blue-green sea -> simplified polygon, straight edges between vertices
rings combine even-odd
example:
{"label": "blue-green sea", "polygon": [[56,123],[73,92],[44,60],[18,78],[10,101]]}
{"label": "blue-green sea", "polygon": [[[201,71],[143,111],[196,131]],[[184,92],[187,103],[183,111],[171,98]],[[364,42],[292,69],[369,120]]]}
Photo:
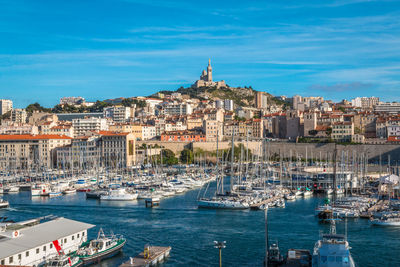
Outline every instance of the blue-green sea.
{"label": "blue-green sea", "polygon": [[[101,226],[105,232],[111,231],[125,236],[128,241],[121,254],[103,262],[98,266],[117,266],[140,252],[146,243],[162,246],[172,246],[171,256],[163,266],[218,266],[218,251],[213,246],[213,240],[226,241],[226,247],[222,253],[223,266],[262,266],[265,250],[265,228],[264,211],[239,211],[198,209],[196,203],[198,190],[194,190],[181,195],[162,200],[160,206],[152,209],[146,208],[142,201],[126,202],[101,202],[97,200],[87,200],[84,193],[53,198],[31,198],[29,192],[23,192],[2,196],[11,203],[11,208],[0,211],[0,215],[18,221],[52,214],[97,225],[88,232],[93,239]],[[273,208],[269,210],[269,234],[271,242],[277,240],[281,249],[285,254],[288,248],[300,248],[312,250],[314,243],[318,240],[320,231],[329,231],[329,225],[319,224],[314,215],[314,209],[318,204],[324,202],[322,198],[314,197],[287,202],[286,208]],[[357,266],[400,266],[400,228],[390,228],[371,226],[366,219],[348,219],[347,232],[352,254]],[[339,222],[337,232],[345,233],[345,222]],[[208,188],[212,192],[215,188],[215,182]]]}

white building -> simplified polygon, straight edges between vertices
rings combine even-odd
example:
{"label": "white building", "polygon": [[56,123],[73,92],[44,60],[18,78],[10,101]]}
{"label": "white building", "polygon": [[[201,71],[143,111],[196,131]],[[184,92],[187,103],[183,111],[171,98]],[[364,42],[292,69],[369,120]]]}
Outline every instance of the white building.
{"label": "white building", "polygon": [[400,113],[400,103],[396,102],[391,102],[383,103],[385,102],[381,102],[375,106],[375,112],[382,112],[395,114]]}
{"label": "white building", "polygon": [[85,103],[85,98],[81,97],[64,97],[60,99],[60,104],[63,105],[81,105]]}
{"label": "white building", "polygon": [[234,109],[234,105],[233,100],[227,99],[225,99],[224,102],[224,109],[229,111],[233,111]]}
{"label": "white building", "polygon": [[40,224],[38,219],[12,224],[0,229],[0,265],[17,266],[37,266],[43,264],[47,259],[58,255],[55,245],[55,243],[61,246],[66,255],[78,249],[81,244],[87,240],[87,230],[95,226],[93,225],[60,217]]}
{"label": "white building", "polygon": [[129,120],[131,116],[131,109],[130,107],[120,106],[110,106],[112,107],[108,107],[104,108],[103,112],[104,114],[104,118],[110,118],[115,122],[125,122]]}
{"label": "white building", "polygon": [[142,140],[150,140],[157,136],[156,133],[156,128],[155,126],[147,125],[143,125],[142,128]]}
{"label": "white building", "polygon": [[90,117],[92,118],[74,119],[72,120],[72,124],[74,131],[74,136],[79,136],[84,135],[88,132],[93,131],[97,132],[101,131],[105,131],[109,129],[108,128],[107,120],[103,118],[98,118]]}
{"label": "white building", "polygon": [[390,136],[400,136],[400,125],[389,125],[391,126],[387,126],[387,134],[388,138]]}
{"label": "white building", "polygon": [[12,100],[4,99],[0,99],[0,115],[2,115],[12,110],[13,106],[13,104]]}
{"label": "white building", "polygon": [[187,103],[168,103],[168,104],[164,106],[164,114],[167,115],[171,116],[172,115],[188,115],[192,114],[193,110],[191,105]]}
{"label": "white building", "polygon": [[25,109],[13,109],[11,113],[11,120],[16,123],[21,124],[22,124],[26,123],[27,117],[27,113]]}
{"label": "white building", "polygon": [[356,107],[365,108],[372,108],[377,105],[379,104],[379,98],[377,97],[358,97],[352,100],[351,99],[352,106]]}

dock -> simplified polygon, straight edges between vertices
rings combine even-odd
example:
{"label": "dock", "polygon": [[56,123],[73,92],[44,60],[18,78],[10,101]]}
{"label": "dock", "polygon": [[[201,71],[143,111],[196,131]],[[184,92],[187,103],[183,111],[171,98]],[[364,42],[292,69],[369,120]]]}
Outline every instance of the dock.
{"label": "dock", "polygon": [[155,266],[163,261],[169,256],[171,249],[171,247],[152,246],[146,246],[143,252],[142,252],[134,258],[130,258],[130,260],[120,265],[120,267],[146,267]]}
{"label": "dock", "polygon": [[276,197],[269,198],[257,203],[250,205],[250,209],[259,209],[259,207],[263,205],[268,204],[282,198],[281,196],[274,196]]}
{"label": "dock", "polygon": [[158,197],[150,197],[145,199],[145,206],[146,208],[149,207],[159,206],[160,202],[160,198]]}

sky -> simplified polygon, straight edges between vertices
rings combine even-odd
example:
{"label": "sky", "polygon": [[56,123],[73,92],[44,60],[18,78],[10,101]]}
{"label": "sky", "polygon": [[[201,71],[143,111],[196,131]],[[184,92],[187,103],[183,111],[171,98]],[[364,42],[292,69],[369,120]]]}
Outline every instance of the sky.
{"label": "sky", "polygon": [[89,101],[119,97],[146,96],[161,90],[174,90],[182,86],[189,86],[197,80],[211,57],[214,80],[225,80],[229,86],[250,86],[259,91],[265,91],[275,95],[287,95],[320,96],[337,101],[362,96],[378,96],[385,101],[400,101],[400,1],[382,0],[337,0],[251,1],[221,0],[217,1],[163,0],[50,0],[44,1],[0,0],[0,98],[13,99],[15,107],[24,107],[30,103],[38,102],[45,106],[54,106],[62,96],[83,96]]}

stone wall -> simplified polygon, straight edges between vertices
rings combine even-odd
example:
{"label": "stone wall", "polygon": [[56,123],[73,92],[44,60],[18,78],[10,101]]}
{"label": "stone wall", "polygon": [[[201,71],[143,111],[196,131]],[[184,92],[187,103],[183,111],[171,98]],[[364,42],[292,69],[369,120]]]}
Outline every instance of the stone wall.
{"label": "stone wall", "polygon": [[[320,158],[321,155],[324,160],[326,157],[331,158],[334,150],[334,143],[322,144],[310,144],[300,143],[278,142],[268,142],[266,145],[266,151],[271,154],[283,155],[285,157],[289,157],[291,150],[293,156],[297,155],[303,158],[307,157]],[[342,151],[348,151],[349,159],[354,155],[359,157],[363,155],[369,158],[369,161],[378,162],[381,154],[382,156],[382,162],[387,162],[390,155],[392,165],[395,165],[397,161],[400,161],[400,145],[390,144],[363,144],[361,145],[337,145],[338,153],[337,151],[338,158],[342,156]],[[194,143],[186,142],[172,142],[150,141],[139,141],[136,143],[140,146],[142,143],[151,144],[157,144],[171,150],[178,155],[184,148],[199,148],[205,151],[216,151],[216,142],[198,142]],[[249,141],[249,147],[253,154],[260,154],[261,150],[261,141]],[[230,148],[230,142],[224,141],[219,143],[219,150]],[[246,141],[236,142],[234,144],[243,143],[246,147]]]}

